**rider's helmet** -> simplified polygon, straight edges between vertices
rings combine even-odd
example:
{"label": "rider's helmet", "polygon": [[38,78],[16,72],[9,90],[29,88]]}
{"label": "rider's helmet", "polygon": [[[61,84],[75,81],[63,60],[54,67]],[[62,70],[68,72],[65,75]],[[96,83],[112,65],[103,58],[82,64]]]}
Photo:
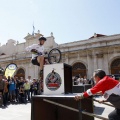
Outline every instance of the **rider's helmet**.
{"label": "rider's helmet", "polygon": [[4,75],[4,69],[0,67],[0,75]]}
{"label": "rider's helmet", "polygon": [[39,41],[43,40],[46,41],[46,38],[45,37],[41,37],[40,36]]}

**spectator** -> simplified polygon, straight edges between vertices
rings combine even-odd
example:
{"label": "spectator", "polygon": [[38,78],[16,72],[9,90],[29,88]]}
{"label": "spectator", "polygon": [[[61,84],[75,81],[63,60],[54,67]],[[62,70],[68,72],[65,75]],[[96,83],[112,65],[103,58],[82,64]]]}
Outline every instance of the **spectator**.
{"label": "spectator", "polygon": [[14,76],[14,79],[16,86],[15,92],[16,96],[16,101],[18,101],[19,92],[20,84],[20,80],[19,82],[18,77]]}
{"label": "spectator", "polygon": [[24,88],[22,85],[19,90],[19,102],[22,103],[26,103],[25,95]]}
{"label": "spectator", "polygon": [[31,78],[31,76],[28,76],[27,80],[30,84],[31,85],[33,81]]}
{"label": "spectator", "polygon": [[30,87],[31,99],[34,91],[33,88],[33,81],[31,85],[30,86]]}
{"label": "spectator", "polygon": [[76,80],[80,77],[76,76],[74,78],[74,85],[78,85],[78,81]]}
{"label": "spectator", "polygon": [[88,83],[89,84],[93,85],[92,86],[92,88],[95,84],[94,79],[93,81],[93,77],[92,76]]}
{"label": "spectator", "polygon": [[8,84],[9,84],[6,77],[4,75],[4,78],[3,76],[5,82],[4,93],[3,97],[4,95],[4,105],[7,106],[8,98]]}
{"label": "spectator", "polygon": [[34,77],[33,82],[33,87],[34,95],[37,95],[38,87],[38,83]]}
{"label": "spectator", "polygon": [[11,103],[13,101],[15,101],[15,92],[16,86],[15,82],[13,78],[11,78],[9,82],[9,93],[10,97],[9,95],[10,99]]}
{"label": "spectator", "polygon": [[88,84],[87,76],[84,76],[83,82],[84,84]]}
{"label": "spectator", "polygon": [[112,74],[112,78],[115,79],[115,76],[113,75]]}
{"label": "spectator", "polygon": [[20,87],[24,85],[24,81],[23,77],[21,77],[19,83],[19,85]]}
{"label": "spectator", "polygon": [[27,80],[30,85],[30,94],[32,98],[33,89],[32,91],[33,83],[33,79],[32,81],[31,76],[28,76]]}
{"label": "spectator", "polygon": [[27,101],[27,98],[29,102],[30,100],[30,84],[26,79],[26,81],[23,86],[25,91],[25,98]]}
{"label": "spectator", "polygon": [[[4,106],[6,106],[4,97],[3,94],[4,96],[5,85],[5,81],[3,79],[4,71],[1,67],[0,70],[0,97],[1,95],[0,100],[1,105],[4,104]],[[3,103],[2,102],[3,100]]]}

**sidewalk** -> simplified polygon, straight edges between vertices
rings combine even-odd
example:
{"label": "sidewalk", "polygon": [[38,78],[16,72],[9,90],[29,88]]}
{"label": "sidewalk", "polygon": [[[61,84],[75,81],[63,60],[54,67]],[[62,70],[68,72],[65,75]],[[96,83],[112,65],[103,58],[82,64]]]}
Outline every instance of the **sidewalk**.
{"label": "sidewalk", "polygon": [[26,103],[28,104],[11,104],[7,106],[9,107],[5,108],[0,108],[0,120],[30,120],[31,118],[31,103]]}
{"label": "sidewalk", "polygon": [[[114,110],[114,108],[107,105],[101,104],[97,102],[94,102],[95,107],[94,108],[94,113],[103,117],[104,117],[108,118],[108,114]],[[105,98],[101,97],[98,97],[94,99],[98,100],[103,100]],[[99,120],[101,119],[95,118],[95,120]]]}

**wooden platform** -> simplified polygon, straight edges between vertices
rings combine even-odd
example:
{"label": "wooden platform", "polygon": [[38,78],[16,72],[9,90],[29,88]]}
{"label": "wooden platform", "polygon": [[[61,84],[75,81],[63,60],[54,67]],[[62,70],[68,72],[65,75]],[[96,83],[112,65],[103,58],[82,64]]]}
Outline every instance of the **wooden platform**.
{"label": "wooden platform", "polygon": [[[74,110],[75,109],[79,110],[82,111],[80,110],[85,110],[87,112],[93,113],[93,103],[92,99],[85,99],[78,102],[77,103],[74,99],[74,95],[73,94],[69,95],[71,94],[66,95],[68,94],[64,95],[44,95],[34,96],[32,99],[31,116],[31,120],[94,120],[94,118],[86,115],[82,115],[81,112],[78,112],[74,111]],[[68,108],[72,108],[70,109]],[[70,110],[72,109],[73,109],[73,110]]]}

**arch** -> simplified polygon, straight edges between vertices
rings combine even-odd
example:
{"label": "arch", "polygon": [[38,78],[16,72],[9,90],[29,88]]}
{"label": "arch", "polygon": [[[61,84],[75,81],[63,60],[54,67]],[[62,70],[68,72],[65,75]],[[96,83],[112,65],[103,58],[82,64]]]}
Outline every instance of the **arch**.
{"label": "arch", "polygon": [[120,74],[120,57],[118,58],[117,58],[112,61],[110,66],[111,74]]}
{"label": "arch", "polygon": [[72,66],[77,63],[81,63],[85,65],[86,69],[87,68],[87,64],[83,61],[79,60],[75,60],[75,61],[71,63]]}
{"label": "arch", "polygon": [[21,77],[25,78],[25,70],[23,68],[19,68],[16,73],[16,75],[19,79]]}
{"label": "arch", "polygon": [[80,74],[82,78],[83,77],[87,75],[87,71],[86,67],[83,63],[79,62],[77,62],[73,64],[72,67],[72,75],[75,76]]}

